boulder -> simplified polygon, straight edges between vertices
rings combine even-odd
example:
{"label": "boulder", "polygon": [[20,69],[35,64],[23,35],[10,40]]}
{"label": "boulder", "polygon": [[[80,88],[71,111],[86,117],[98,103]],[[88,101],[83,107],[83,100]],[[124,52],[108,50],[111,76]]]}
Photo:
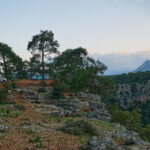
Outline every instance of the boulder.
{"label": "boulder", "polygon": [[73,113],[81,112],[82,111],[87,108],[89,108],[89,103],[87,102],[83,102],[78,99],[61,99],[57,100],[52,100],[51,103],[57,106],[61,107],[65,110],[70,111]]}
{"label": "boulder", "polygon": [[105,121],[109,121],[111,120],[111,116],[108,112],[107,109],[106,104],[104,104],[101,100],[100,96],[92,94],[88,94],[80,92],[81,93],[68,93],[66,99],[58,99],[60,100],[53,99],[48,102],[49,103],[55,105],[64,109],[64,111],[70,112],[68,113],[70,114],[66,113],[70,116],[71,114],[73,115],[77,115],[81,117],[97,118],[98,119]]}
{"label": "boulder", "polygon": [[35,91],[24,89],[15,89],[15,91],[23,94],[22,99],[26,101],[28,101],[32,103],[43,103],[44,101],[43,97],[40,95]]}
{"label": "boulder", "polygon": [[123,126],[119,126],[115,128],[117,129],[111,132],[107,132],[102,135],[101,135],[98,137],[94,137],[90,138],[86,145],[82,146],[82,149],[87,150],[150,150],[150,143],[145,142],[141,139],[137,133],[132,131],[128,131],[127,129],[122,127]]}
{"label": "boulder", "polygon": [[5,132],[9,130],[8,126],[3,124],[0,124],[0,132]]}

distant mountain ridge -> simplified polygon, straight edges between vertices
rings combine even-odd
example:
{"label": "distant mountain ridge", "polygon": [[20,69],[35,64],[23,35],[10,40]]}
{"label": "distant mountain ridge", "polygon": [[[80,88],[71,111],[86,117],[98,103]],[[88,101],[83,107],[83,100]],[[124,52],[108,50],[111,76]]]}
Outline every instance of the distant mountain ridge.
{"label": "distant mountain ridge", "polygon": [[135,73],[138,72],[143,72],[150,71],[150,60],[146,60],[143,64],[134,71]]}

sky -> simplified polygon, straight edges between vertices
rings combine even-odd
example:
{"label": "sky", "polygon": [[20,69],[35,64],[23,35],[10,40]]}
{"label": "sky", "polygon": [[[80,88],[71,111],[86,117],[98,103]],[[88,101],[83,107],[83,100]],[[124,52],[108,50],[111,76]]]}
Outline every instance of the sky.
{"label": "sky", "polygon": [[25,60],[31,56],[27,49],[28,40],[29,42],[34,34],[38,34],[42,30],[49,30],[53,31],[56,40],[59,42],[60,46],[59,50],[62,52],[68,48],[85,47],[88,51],[89,55],[101,61],[108,66],[108,70],[105,74],[111,74],[126,73],[134,70],[146,60],[150,58],[150,0],[0,0],[0,42],[4,42],[11,46],[16,53]]}

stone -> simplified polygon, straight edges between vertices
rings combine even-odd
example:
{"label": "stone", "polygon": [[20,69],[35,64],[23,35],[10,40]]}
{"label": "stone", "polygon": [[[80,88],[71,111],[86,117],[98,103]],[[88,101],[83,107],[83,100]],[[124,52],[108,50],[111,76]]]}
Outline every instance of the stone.
{"label": "stone", "polygon": [[92,137],[88,142],[89,145],[93,147],[97,147],[98,146],[97,137]]}
{"label": "stone", "polygon": [[0,130],[1,132],[5,132],[9,130],[7,129],[9,129],[7,125],[0,124]]}
{"label": "stone", "polygon": [[26,89],[15,89],[15,92],[18,92],[23,94],[22,99],[23,100],[28,101],[32,103],[43,103],[44,102],[44,98],[35,91],[30,90]]}
{"label": "stone", "polygon": [[[58,99],[60,100],[53,99],[48,102],[49,103],[53,105],[55,105],[64,109],[64,115],[69,116],[74,115],[82,117],[96,118],[105,121],[109,121],[111,120],[111,116],[108,112],[107,109],[106,104],[103,103],[100,96],[93,94],[89,94],[81,92],[77,92],[79,93],[67,93],[67,98],[65,99]],[[84,113],[85,112],[87,113]]]}
{"label": "stone", "polygon": [[46,104],[41,104],[37,106],[36,111],[36,112],[41,113],[45,115],[50,115],[57,116],[61,117],[65,115],[64,109],[60,107],[54,105]]}
{"label": "stone", "polygon": [[[103,135],[101,135],[98,137],[93,137],[90,139],[89,140],[86,145],[85,145],[81,147],[85,150],[150,150],[150,143],[144,142],[139,136],[136,132],[125,130],[121,130],[120,126],[118,124],[117,130],[111,132],[107,132]],[[117,144],[114,139],[120,139],[124,141],[123,145]]]}

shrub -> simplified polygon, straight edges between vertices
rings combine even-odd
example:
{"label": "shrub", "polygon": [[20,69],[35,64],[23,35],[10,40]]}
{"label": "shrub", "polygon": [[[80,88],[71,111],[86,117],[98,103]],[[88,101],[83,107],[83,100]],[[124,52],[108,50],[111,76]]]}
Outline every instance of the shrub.
{"label": "shrub", "polygon": [[8,102],[6,102],[7,96],[7,92],[4,90],[0,90],[0,104],[4,104]]}
{"label": "shrub", "polygon": [[141,120],[141,116],[137,109],[134,109],[134,110],[130,112],[131,111],[124,111],[120,109],[118,109],[118,104],[113,104],[109,106],[109,112],[111,113],[112,117],[112,122],[116,122],[119,123],[124,126],[129,130],[133,130],[134,131],[139,132],[140,129],[141,131],[142,125]]}
{"label": "shrub", "polygon": [[36,147],[39,148],[46,148],[46,147],[41,140],[39,143],[36,143]]}
{"label": "shrub", "polygon": [[143,128],[142,129],[140,132],[140,136],[142,137],[142,139],[148,142],[150,142],[150,124],[148,124]]}
{"label": "shrub", "polygon": [[15,118],[21,115],[22,114],[18,111],[11,110],[10,108],[4,108],[6,107],[0,109],[0,115],[3,116],[13,118]]}
{"label": "shrub", "polygon": [[93,135],[98,135],[98,133],[97,128],[96,128],[91,124],[87,121],[83,120],[78,120],[80,121],[70,121],[65,125],[67,126],[64,126],[61,130],[64,132],[74,135],[82,135],[86,134]]}
{"label": "shrub", "polygon": [[118,111],[118,103],[116,101],[116,103],[109,105],[109,109],[108,110],[110,114],[112,114],[116,111]]}
{"label": "shrub", "polygon": [[21,115],[22,114],[18,111],[15,111],[11,113],[10,116],[10,117],[14,117],[15,118]]}
{"label": "shrub", "polygon": [[10,109],[6,108],[2,108],[1,110],[0,108],[0,112],[6,114],[6,115],[10,114]]}
{"label": "shrub", "polygon": [[36,91],[39,93],[42,93],[47,92],[45,88],[40,88]]}
{"label": "shrub", "polygon": [[129,140],[121,138],[118,138],[114,137],[113,139],[117,145],[123,146],[122,145],[130,146],[135,144],[133,140]]}
{"label": "shrub", "polygon": [[5,83],[5,89],[7,93],[9,90],[12,90],[12,84],[8,82]]}
{"label": "shrub", "polygon": [[109,106],[109,113],[111,113],[112,117],[112,121],[115,122],[119,123],[124,126],[129,130],[132,130],[138,132],[141,138],[146,141],[149,142],[150,142],[150,124],[149,124],[144,127],[143,128],[143,124],[141,122],[141,114],[139,113],[139,109],[134,109],[133,111],[129,112],[130,111],[125,111],[118,109],[118,104],[116,103]]}
{"label": "shrub", "polygon": [[13,81],[11,81],[11,85],[12,89],[16,89],[17,87],[15,82]]}
{"label": "shrub", "polygon": [[39,136],[34,136],[33,138],[28,141],[31,143],[36,143],[41,141],[41,137]]}
{"label": "shrub", "polygon": [[52,98],[55,99],[64,98],[64,91],[62,87],[58,86],[54,86],[53,89]]}
{"label": "shrub", "polygon": [[29,143],[35,143],[37,148],[46,148],[46,146],[42,143],[41,138],[40,136],[34,136],[33,138],[29,140]]}
{"label": "shrub", "polygon": [[71,122],[75,121],[74,120],[73,118],[67,118],[65,123],[68,124]]}
{"label": "shrub", "polygon": [[67,84],[61,79],[55,79],[53,83],[52,81],[52,84],[51,84],[53,88],[52,98],[56,99],[63,98],[64,98],[64,92],[68,91],[69,88]]}

